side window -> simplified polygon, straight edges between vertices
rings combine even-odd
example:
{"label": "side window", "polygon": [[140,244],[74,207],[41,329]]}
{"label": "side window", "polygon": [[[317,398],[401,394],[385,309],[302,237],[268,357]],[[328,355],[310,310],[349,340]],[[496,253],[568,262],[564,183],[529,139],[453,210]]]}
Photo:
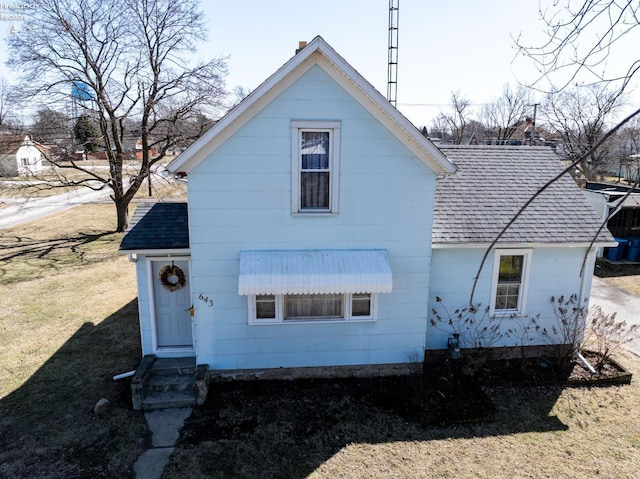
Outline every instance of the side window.
{"label": "side window", "polygon": [[332,122],[293,121],[292,126],[292,210],[293,214],[306,213],[329,213],[334,214],[338,212],[338,178],[340,131],[340,122]]}
{"label": "side window", "polygon": [[528,278],[530,266],[531,250],[497,250],[495,254],[493,279],[492,288],[491,313],[496,314],[525,314],[528,283]]}

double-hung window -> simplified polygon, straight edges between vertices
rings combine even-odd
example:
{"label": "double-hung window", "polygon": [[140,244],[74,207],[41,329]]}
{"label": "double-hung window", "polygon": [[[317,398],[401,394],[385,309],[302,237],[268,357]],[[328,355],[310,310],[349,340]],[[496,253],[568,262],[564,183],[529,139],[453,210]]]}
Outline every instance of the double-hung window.
{"label": "double-hung window", "polygon": [[306,213],[330,213],[334,214],[338,212],[338,175],[340,131],[340,122],[334,121],[292,121],[292,210],[293,214]]}
{"label": "double-hung window", "polygon": [[490,309],[491,313],[496,315],[505,314],[512,314],[521,315],[525,314],[529,272],[530,266],[531,250],[518,249],[514,250],[497,250],[495,254],[491,305]]}

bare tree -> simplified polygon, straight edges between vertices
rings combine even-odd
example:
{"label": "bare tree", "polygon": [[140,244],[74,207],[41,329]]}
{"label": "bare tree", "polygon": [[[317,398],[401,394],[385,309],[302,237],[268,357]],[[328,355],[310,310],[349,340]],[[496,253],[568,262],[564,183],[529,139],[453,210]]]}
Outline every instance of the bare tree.
{"label": "bare tree", "polygon": [[0,128],[7,126],[8,121],[8,117],[10,113],[12,103],[11,98],[11,89],[8,82],[5,78],[0,78]]}
{"label": "bare tree", "polygon": [[[586,86],[575,86],[555,94],[547,94],[542,111],[548,125],[557,136],[561,139],[563,151],[567,159],[572,161],[582,156],[587,152],[592,150],[594,145],[599,141],[610,128],[612,118],[623,105],[623,97],[619,89],[612,91],[604,84],[594,84]],[[607,161],[610,155],[610,143],[606,143],[603,147],[591,152],[585,161],[577,165],[581,172],[588,180],[597,180],[607,167]]]}
{"label": "bare tree", "polygon": [[[549,91],[559,91],[576,83],[615,84],[616,89],[625,90],[640,69],[640,61],[633,53],[640,40],[640,4],[635,0],[568,0],[564,2],[553,1],[548,8],[541,5],[540,12],[541,20],[544,26],[547,39],[542,45],[528,45],[522,35],[515,40],[522,53],[533,60],[541,75],[533,85]],[[619,69],[613,70],[611,63],[612,55],[623,65]]]}
{"label": "bare tree", "polygon": [[617,173],[619,181],[624,178],[631,182],[636,179],[640,173],[640,118],[637,117],[633,119],[613,137],[609,143],[611,155],[618,169]]}
{"label": "bare tree", "polygon": [[441,115],[437,115],[436,117],[432,119],[431,125],[428,130],[429,134],[429,138],[436,139],[443,141],[449,141],[451,137],[448,123],[444,119]]}
{"label": "bare tree", "polygon": [[442,111],[438,114],[437,119],[438,124],[446,127],[447,131],[451,136],[451,140],[453,144],[461,144],[467,131],[467,126],[469,119],[469,109],[471,102],[467,99],[461,96],[460,92],[452,92],[450,108],[446,111]]}
{"label": "bare tree", "polygon": [[50,108],[45,108],[37,111],[34,120],[31,130],[33,140],[40,142],[57,139],[70,136],[70,124],[68,116],[65,114]]}
{"label": "bare tree", "polygon": [[[580,0],[578,8],[572,8],[572,1],[563,2],[553,1],[552,6],[545,10],[541,9],[541,18],[547,28],[547,40],[542,46],[530,46],[520,37],[515,41],[523,53],[535,62],[541,75],[534,84],[540,89],[543,82],[549,82],[545,91],[560,92],[577,83],[577,79],[584,74],[591,77],[591,83],[606,88],[610,85],[619,97],[626,89],[640,69],[640,62],[631,52],[635,49],[620,49],[620,45],[628,40],[631,45],[637,45],[638,41],[633,42],[633,37],[640,33],[639,9],[640,5],[636,0]],[[476,274],[468,303],[473,304],[475,290],[482,270],[490,252],[504,234],[530,204],[545,190],[563,176],[583,164],[603,147],[620,129],[640,115],[640,108],[636,110],[614,125],[597,140],[591,148],[575,159],[561,172],[542,186],[516,213],[486,249]],[[607,71],[607,62],[610,52],[626,55],[627,65],[617,72]],[[608,222],[605,218],[585,253],[580,276],[586,273],[587,258],[596,238]],[[560,83],[553,79],[560,77]]]}
{"label": "bare tree", "polygon": [[[206,34],[204,18],[197,0],[50,0],[38,4],[25,23],[26,34],[12,35],[8,42],[10,49],[9,65],[22,73],[22,93],[25,97],[46,100],[47,104],[60,103],[69,105],[96,121],[109,166],[106,174],[101,170],[93,170],[69,156],[49,159],[60,170],[71,168],[84,173],[84,178],[66,181],[66,185],[82,185],[95,189],[110,188],[117,215],[117,231],[124,231],[128,224],[128,205],[151,171],[151,167],[163,158],[176,142],[195,139],[205,128],[179,133],[172,126],[204,114],[211,118],[216,113],[223,95],[224,58],[195,63],[191,61],[196,43],[204,40]],[[129,148],[126,142],[131,140],[127,128],[132,119],[138,125],[142,148],[142,161],[136,165],[129,178],[124,178],[123,169]]]}
{"label": "bare tree", "polygon": [[483,106],[480,112],[479,119],[487,138],[495,140],[499,142],[511,139],[524,122],[526,117],[531,115],[530,111],[534,102],[533,97],[530,90],[523,86],[519,86],[515,89],[511,88],[509,84],[505,84],[501,95],[492,102]]}

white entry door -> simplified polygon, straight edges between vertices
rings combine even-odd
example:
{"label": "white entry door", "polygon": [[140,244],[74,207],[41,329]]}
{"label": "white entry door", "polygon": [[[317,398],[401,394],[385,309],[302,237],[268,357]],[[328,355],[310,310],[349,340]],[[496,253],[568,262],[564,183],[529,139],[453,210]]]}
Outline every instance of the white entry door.
{"label": "white entry door", "polygon": [[158,349],[185,348],[193,348],[192,324],[190,312],[191,302],[189,268],[189,261],[185,259],[177,260],[173,259],[151,260],[151,272],[153,280],[153,301],[155,321],[156,343]]}

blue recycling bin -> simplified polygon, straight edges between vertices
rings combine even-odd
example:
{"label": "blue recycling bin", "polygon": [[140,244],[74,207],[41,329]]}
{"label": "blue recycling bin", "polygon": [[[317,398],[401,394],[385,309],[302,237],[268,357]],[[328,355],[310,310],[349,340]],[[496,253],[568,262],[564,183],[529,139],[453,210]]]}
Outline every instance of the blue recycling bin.
{"label": "blue recycling bin", "polygon": [[626,239],[628,240],[626,255],[626,259],[629,261],[635,262],[639,260],[640,254],[640,237],[630,237]]}
{"label": "blue recycling bin", "polygon": [[607,256],[610,261],[622,261],[624,258],[625,249],[628,243],[627,239],[617,237],[613,239],[617,240],[618,246],[609,248]]}

